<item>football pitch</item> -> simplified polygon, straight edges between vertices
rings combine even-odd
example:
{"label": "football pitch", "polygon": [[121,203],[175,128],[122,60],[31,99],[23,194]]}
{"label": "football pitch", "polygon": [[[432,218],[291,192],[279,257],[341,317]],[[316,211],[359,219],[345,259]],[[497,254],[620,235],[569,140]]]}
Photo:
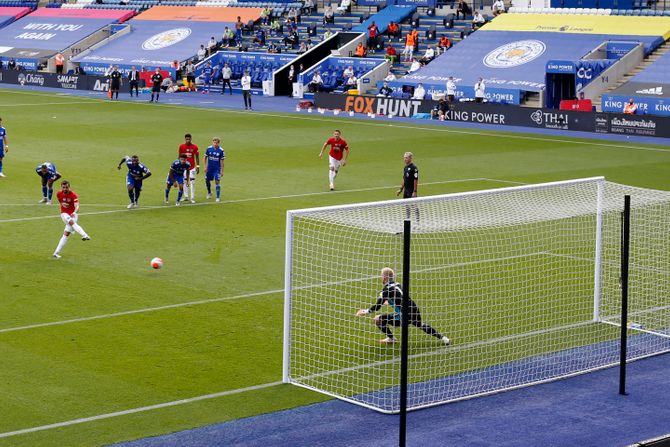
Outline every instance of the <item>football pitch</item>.
{"label": "football pitch", "polygon": [[[260,113],[124,102],[4,89],[0,91],[0,115],[7,130],[11,150],[4,159],[6,178],[0,179],[0,426],[0,446],[95,446],[150,436],[322,401],[328,397],[297,387],[281,384],[283,320],[284,233],[286,210],[392,199],[401,181],[404,151],[413,150],[420,173],[420,196],[602,175],[613,182],[670,191],[670,147],[462,129],[421,124],[334,118],[323,115]],[[163,203],[165,176],[187,131],[203,153],[213,137],[220,137],[226,154],[221,203],[206,200],[203,172],[198,177],[196,203],[175,207],[176,191],[172,190],[169,205]],[[53,162],[81,198],[80,223],[93,238],[89,243],[72,236],[58,261],[51,258],[63,228],[57,207],[38,204],[42,194],[35,167],[45,161]],[[319,149],[336,128],[352,147],[349,162],[340,172],[334,193],[328,190],[327,161],[318,159]],[[126,169],[115,169],[123,155],[138,154],[154,175],[145,181],[139,209],[127,210]],[[149,259],[160,256],[166,264],[160,271],[149,268]],[[312,335],[325,341],[325,332]]]}

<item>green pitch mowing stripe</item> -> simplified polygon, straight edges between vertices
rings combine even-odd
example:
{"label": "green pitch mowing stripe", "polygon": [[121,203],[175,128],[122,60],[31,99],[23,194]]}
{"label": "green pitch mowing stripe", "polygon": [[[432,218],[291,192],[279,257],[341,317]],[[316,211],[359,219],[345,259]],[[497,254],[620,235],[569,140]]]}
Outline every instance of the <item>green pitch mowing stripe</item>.
{"label": "green pitch mowing stripe", "polygon": [[[0,114],[7,129],[11,150],[4,159],[6,177],[0,183],[0,229],[3,235],[0,256],[0,378],[0,434],[278,382],[280,377],[283,315],[282,300],[285,214],[290,209],[393,199],[402,175],[402,153],[412,150],[420,170],[420,195],[432,195],[524,183],[601,175],[618,182],[669,190],[670,153],[667,147],[556,138],[289,114],[252,114],[221,110],[105,101],[1,89]],[[322,395],[290,386],[274,386],[260,389],[0,439],[0,446],[97,446],[326,400]],[[220,206],[202,206],[205,190],[202,171],[197,184],[198,206],[163,206],[163,190],[167,169],[187,131],[203,150],[214,136],[220,136],[227,155]],[[42,192],[34,168],[43,161],[53,162],[79,195],[82,204],[80,223],[94,239],[85,243],[75,237],[69,241],[59,262],[49,259],[63,228],[56,207],[36,206]],[[125,171],[115,169],[122,156],[137,153],[154,173],[145,183],[138,211],[126,211]],[[341,129],[352,150],[350,162],[338,174],[335,194],[328,191],[327,161],[317,158],[322,144],[335,128]],[[155,255],[164,259],[165,267],[155,272],[147,264]],[[377,282],[370,287],[359,299],[364,302],[377,295]],[[472,343],[482,338],[472,331]],[[347,316],[356,310],[340,309]],[[335,311],[325,303],[324,312]],[[312,334],[319,341],[325,334]]]}

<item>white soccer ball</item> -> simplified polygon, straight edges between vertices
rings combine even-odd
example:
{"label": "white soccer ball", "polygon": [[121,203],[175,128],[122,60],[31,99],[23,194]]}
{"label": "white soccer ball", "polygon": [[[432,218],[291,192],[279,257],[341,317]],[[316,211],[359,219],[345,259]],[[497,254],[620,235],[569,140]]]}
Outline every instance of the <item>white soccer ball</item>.
{"label": "white soccer ball", "polygon": [[163,260],[161,258],[155,257],[150,262],[151,267],[154,269],[158,269],[162,268],[163,264]]}

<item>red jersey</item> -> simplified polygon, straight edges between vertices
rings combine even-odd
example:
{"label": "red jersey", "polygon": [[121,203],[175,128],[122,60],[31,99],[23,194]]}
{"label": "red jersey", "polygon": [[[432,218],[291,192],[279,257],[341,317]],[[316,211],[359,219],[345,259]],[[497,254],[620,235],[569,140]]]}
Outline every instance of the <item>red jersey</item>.
{"label": "red jersey", "polygon": [[196,165],[195,156],[198,155],[199,157],[199,150],[197,145],[192,143],[190,144],[181,144],[179,147],[179,154],[186,154],[187,160],[191,166],[191,169],[195,169]]}
{"label": "red jersey", "polygon": [[343,151],[348,148],[347,142],[343,139],[336,140],[333,136],[327,140],[326,145],[330,145],[331,147],[329,154],[332,157],[336,160],[342,160],[343,156]]}
{"label": "red jersey", "polygon": [[56,193],[57,198],[60,204],[60,213],[66,213],[72,215],[75,211],[75,204],[79,202],[77,194],[73,190],[66,194],[61,190]]}

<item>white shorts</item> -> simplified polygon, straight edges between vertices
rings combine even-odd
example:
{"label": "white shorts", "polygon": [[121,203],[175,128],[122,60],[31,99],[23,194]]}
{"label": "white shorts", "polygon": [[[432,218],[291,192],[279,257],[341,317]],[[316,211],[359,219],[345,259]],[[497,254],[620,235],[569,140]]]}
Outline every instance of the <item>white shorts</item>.
{"label": "white shorts", "polygon": [[402,53],[403,54],[408,54],[412,55],[414,50],[414,46],[412,46],[406,45],[403,50]]}
{"label": "white shorts", "polygon": [[65,224],[65,228],[64,231],[71,233],[75,232],[74,228],[69,224],[70,220],[73,220],[76,225],[78,219],[78,215],[76,214],[72,215],[65,213],[61,213],[60,215],[62,220]]}
{"label": "white shorts", "polygon": [[189,171],[189,176],[187,177],[191,180],[195,180],[196,178],[196,169],[194,168]]}
{"label": "white shorts", "polygon": [[341,160],[338,160],[329,155],[329,166],[334,168],[337,172],[341,166]]}

